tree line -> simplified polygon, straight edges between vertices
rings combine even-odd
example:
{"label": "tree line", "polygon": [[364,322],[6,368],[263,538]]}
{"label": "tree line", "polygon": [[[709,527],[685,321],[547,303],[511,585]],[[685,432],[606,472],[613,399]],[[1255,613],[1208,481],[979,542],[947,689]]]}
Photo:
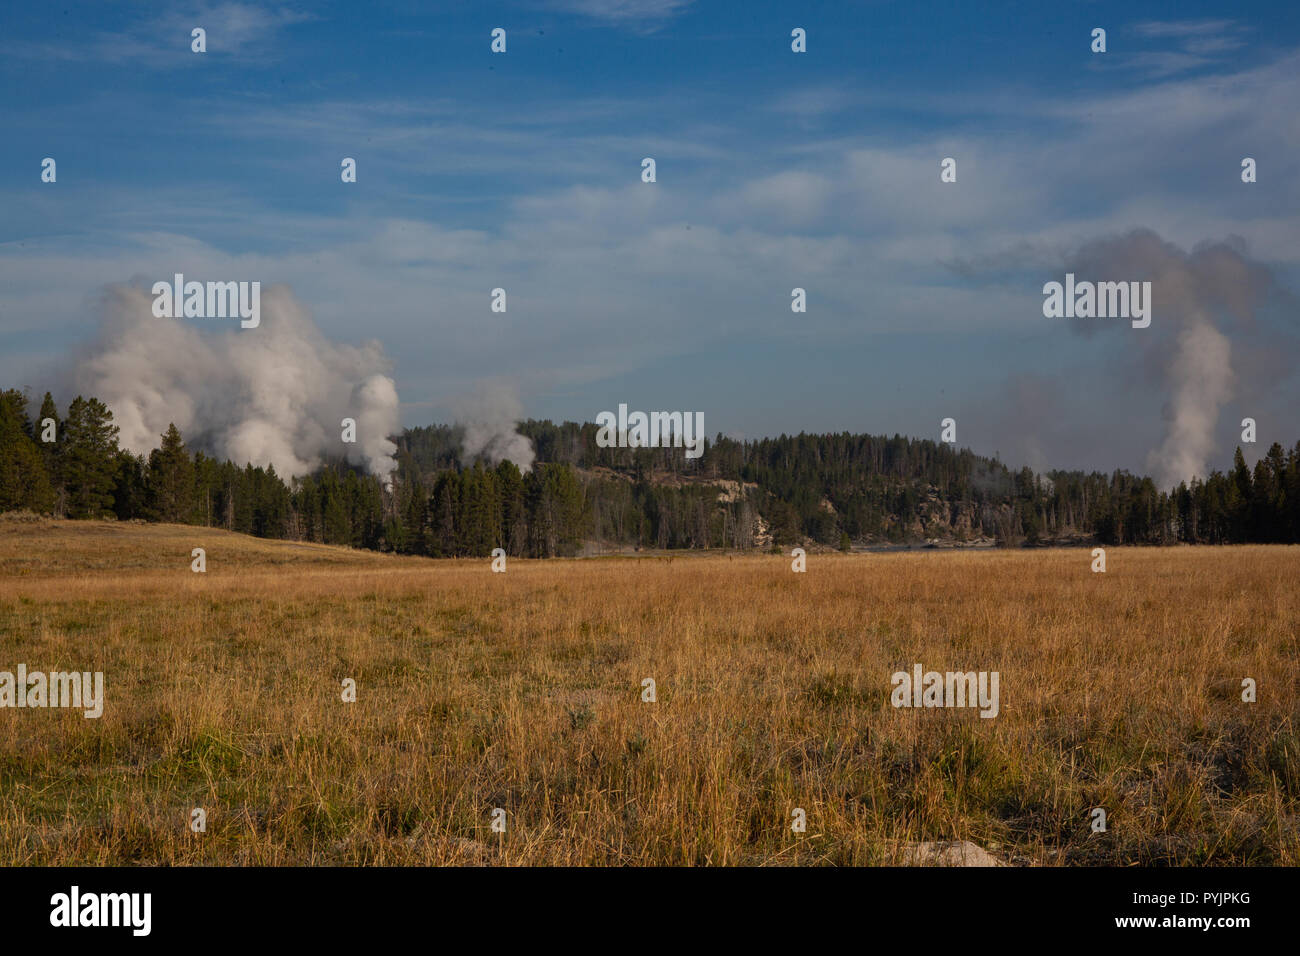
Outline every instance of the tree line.
{"label": "tree line", "polygon": [[512,463],[461,462],[462,431],[444,424],[406,430],[397,437],[396,470],[383,480],[351,466],[340,456],[309,475],[286,481],[271,468],[221,461],[189,448],[173,424],[146,456],[120,449],[110,410],[95,397],[74,399],[62,414],[48,392],[35,410],[22,391],[0,391],[0,511],[24,510],[64,517],[173,522],[220,528],[261,536],[434,556],[485,556],[498,546],[513,556],[543,557],[578,554],[588,543],[656,549],[782,547],[811,542],[840,547],[945,539],[993,538],[1006,546],[1090,539],[1106,544],[1300,542],[1300,442],[1290,452],[1275,443],[1252,469],[1237,448],[1232,468],[1163,492],[1147,477],[1127,473],[1011,470],[995,459],[927,440],[847,434],[797,435],[741,442],[718,435],[695,460],[678,448],[600,448],[594,424],[528,420],[518,425],[536,450],[536,460],[527,472]]}

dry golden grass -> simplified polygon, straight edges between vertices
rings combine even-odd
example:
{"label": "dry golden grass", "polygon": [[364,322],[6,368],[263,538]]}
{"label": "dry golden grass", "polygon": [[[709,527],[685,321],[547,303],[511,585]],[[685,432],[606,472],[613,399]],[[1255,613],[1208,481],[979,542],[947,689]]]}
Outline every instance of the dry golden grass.
{"label": "dry golden grass", "polygon": [[[1297,729],[1300,548],[1109,549],[1107,574],[1092,574],[1087,550],[810,556],[807,574],[792,574],[788,556],[722,555],[510,563],[507,574],[490,574],[488,561],[429,561],[254,539],[190,527],[0,521],[0,670],[104,670],[107,705],[98,721],[64,710],[0,710],[0,864],[879,864],[899,861],[910,841],[968,839],[1015,863],[1300,864],[1300,734]],[[973,710],[900,710],[889,706],[890,674],[920,661],[929,670],[999,670],[1002,714],[985,721]],[[1108,809],[1108,832],[1089,833],[1090,808]],[[188,832],[192,807],[207,808],[207,833]],[[207,574],[188,570],[193,546],[207,548]],[[507,809],[508,832],[489,832],[492,808]],[[1258,703],[1240,701],[1243,676],[1258,681]],[[641,703],[642,678],[657,680],[658,703]],[[341,682],[352,677],[360,690],[356,704],[341,701]],[[807,833],[790,832],[792,808],[807,810]]]}

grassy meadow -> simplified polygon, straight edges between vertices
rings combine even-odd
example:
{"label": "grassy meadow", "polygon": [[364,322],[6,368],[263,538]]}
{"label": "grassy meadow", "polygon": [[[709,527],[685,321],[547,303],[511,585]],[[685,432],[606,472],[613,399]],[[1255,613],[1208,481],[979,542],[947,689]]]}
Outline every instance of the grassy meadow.
{"label": "grassy meadow", "polygon": [[[104,671],[107,704],[97,721],[76,710],[0,709],[0,864],[321,864],[876,865],[902,862],[917,841],[969,840],[1011,865],[1300,865],[1300,547],[1108,549],[1106,574],[1093,574],[1087,549],[808,555],[807,573],[792,574],[789,555],[721,554],[510,562],[506,574],[491,574],[488,561],[403,558],[177,526],[0,519],[0,669]],[[982,720],[975,709],[893,709],[889,675],[918,663],[928,670],[999,671],[1001,714]],[[206,548],[207,573],[191,572],[191,548]],[[1107,810],[1107,832],[1090,832],[1093,807]],[[1255,678],[1259,700],[1241,701],[1241,678]],[[207,810],[206,833],[188,829],[194,807]],[[656,680],[657,702],[641,702],[643,678]],[[492,809],[506,810],[506,833],[491,832]],[[791,832],[792,809],[806,810],[806,833]],[[340,699],[344,679],[357,681],[356,703]]]}

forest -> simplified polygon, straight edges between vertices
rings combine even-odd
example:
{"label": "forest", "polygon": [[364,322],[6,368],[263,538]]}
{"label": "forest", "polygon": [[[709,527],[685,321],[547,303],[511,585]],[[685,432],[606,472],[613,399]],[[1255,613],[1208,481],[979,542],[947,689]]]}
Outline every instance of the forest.
{"label": "forest", "polygon": [[514,557],[568,556],[604,549],[784,548],[810,544],[843,549],[916,543],[995,542],[1003,547],[1077,543],[1164,545],[1300,541],[1300,443],[1288,451],[1275,442],[1251,469],[1237,447],[1230,468],[1163,492],[1150,478],[1126,472],[1032,471],[929,440],[848,434],[804,434],[741,442],[717,435],[699,459],[686,459],[683,449],[598,448],[595,424],[526,420],[517,427],[532,443],[537,458],[526,471],[511,462],[462,461],[462,429],[446,425],[410,428],[395,436],[397,469],[385,480],[346,463],[344,449],[310,475],[286,480],[269,467],[221,461],[190,448],[173,424],[146,456],[120,448],[110,408],[96,398],[78,396],[61,412],[48,392],[38,406],[19,390],[0,391],[0,511],[25,511],[68,518],[158,521],[217,527],[254,535],[439,557],[488,556],[498,546]]}

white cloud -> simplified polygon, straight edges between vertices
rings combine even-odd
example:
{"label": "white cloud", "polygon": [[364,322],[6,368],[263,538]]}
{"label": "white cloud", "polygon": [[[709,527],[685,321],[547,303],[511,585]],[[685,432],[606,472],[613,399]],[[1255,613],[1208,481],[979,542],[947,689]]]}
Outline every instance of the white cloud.
{"label": "white cloud", "polygon": [[1135,35],[1144,39],[1171,42],[1174,48],[1170,50],[1137,49],[1133,51],[1123,50],[1116,59],[1124,66],[1144,71],[1149,77],[1159,79],[1211,66],[1222,61],[1224,56],[1244,46],[1245,27],[1230,19],[1202,19],[1177,21],[1147,21],[1136,24],[1131,30]]}
{"label": "white cloud", "polygon": [[1171,37],[1178,38],[1221,34],[1237,28],[1235,22],[1228,19],[1203,19],[1199,20],[1165,21],[1146,21],[1136,24],[1132,29],[1141,36],[1154,37]]}
{"label": "white cloud", "polygon": [[0,48],[8,56],[27,59],[104,62],[157,69],[175,68],[192,63],[191,32],[196,26],[205,29],[207,55],[244,54],[250,63],[269,58],[276,50],[276,41],[283,28],[312,19],[310,15],[281,8],[268,8],[240,2],[199,3],[188,8],[172,9],[157,17],[141,17],[124,30],[93,33],[83,39],[57,44],[7,40]]}
{"label": "white cloud", "polygon": [[612,22],[645,21],[663,20],[675,16],[690,6],[694,0],[553,0],[552,6],[566,11]]}

